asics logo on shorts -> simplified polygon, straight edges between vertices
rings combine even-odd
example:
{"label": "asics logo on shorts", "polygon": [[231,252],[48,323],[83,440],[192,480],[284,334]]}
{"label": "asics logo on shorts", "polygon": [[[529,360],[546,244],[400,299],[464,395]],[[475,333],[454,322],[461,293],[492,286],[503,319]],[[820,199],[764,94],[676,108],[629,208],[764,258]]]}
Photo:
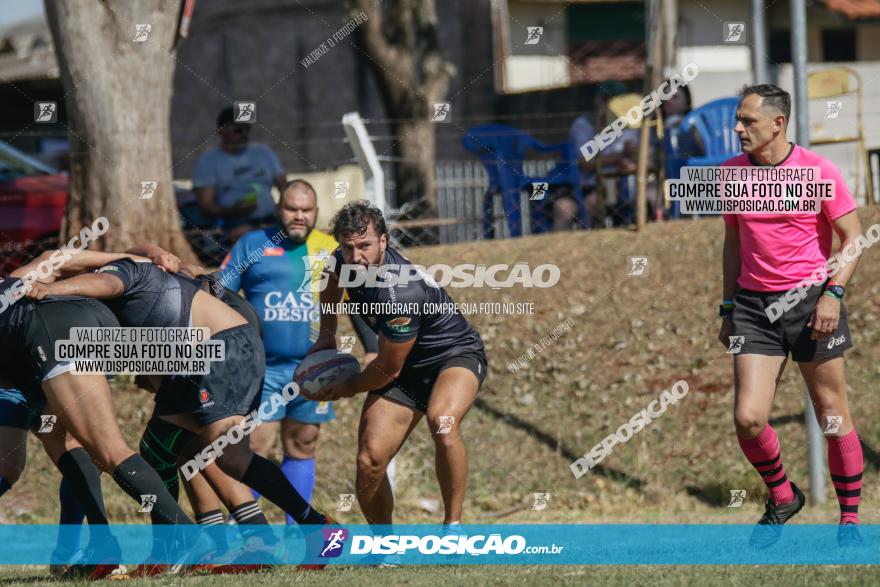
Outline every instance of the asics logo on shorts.
{"label": "asics logo on shorts", "polygon": [[828,343],[827,348],[830,349],[845,342],[845,335],[843,335],[837,338],[831,337],[831,338]]}

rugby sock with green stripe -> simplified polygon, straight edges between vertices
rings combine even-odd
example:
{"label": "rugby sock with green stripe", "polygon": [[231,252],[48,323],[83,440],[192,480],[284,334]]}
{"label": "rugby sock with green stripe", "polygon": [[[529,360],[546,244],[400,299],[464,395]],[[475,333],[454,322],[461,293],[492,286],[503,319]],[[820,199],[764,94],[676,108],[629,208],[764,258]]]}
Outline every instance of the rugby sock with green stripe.
{"label": "rugby sock with green stripe", "polygon": [[117,484],[138,503],[143,505],[143,500],[148,496],[154,499],[151,513],[155,523],[164,524],[193,524],[193,522],[185,513],[164,487],[162,480],[143,458],[136,454],[132,454],[115,468],[112,475]]}

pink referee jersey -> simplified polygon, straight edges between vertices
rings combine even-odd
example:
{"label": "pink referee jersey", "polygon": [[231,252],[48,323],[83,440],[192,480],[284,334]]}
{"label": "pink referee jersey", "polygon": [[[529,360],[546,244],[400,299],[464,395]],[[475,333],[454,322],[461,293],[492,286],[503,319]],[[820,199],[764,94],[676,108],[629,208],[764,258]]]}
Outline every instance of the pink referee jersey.
{"label": "pink referee jersey", "polygon": [[[855,209],[856,204],[839,170],[831,161],[795,144],[788,156],[779,166],[821,167],[821,179],[832,179],[835,183],[835,196],[833,200],[822,200],[820,214],[722,214],[725,224],[739,227],[741,267],[738,285],[743,289],[762,292],[776,292],[789,290],[810,277],[814,270],[824,265],[831,254],[832,238],[832,222]],[[752,166],[751,162],[745,153],[724,162],[723,166]]]}

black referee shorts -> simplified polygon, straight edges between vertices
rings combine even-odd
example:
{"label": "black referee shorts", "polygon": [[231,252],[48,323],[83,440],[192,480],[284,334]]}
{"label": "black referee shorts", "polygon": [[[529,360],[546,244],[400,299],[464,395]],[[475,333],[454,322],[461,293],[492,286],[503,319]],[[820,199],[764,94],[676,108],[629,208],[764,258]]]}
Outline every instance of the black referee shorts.
{"label": "black referee shorts", "polygon": [[755,354],[786,357],[790,352],[795,362],[810,362],[838,356],[853,346],[852,338],[848,326],[846,308],[842,303],[837,329],[831,337],[816,341],[811,339],[812,331],[807,325],[824,290],[824,284],[819,284],[806,290],[807,295],[792,308],[783,312],[779,318],[771,322],[766,309],[782,298],[786,292],[758,292],[747,290],[739,290],[733,300],[735,305],[733,316],[734,336],[744,336],[739,354]]}

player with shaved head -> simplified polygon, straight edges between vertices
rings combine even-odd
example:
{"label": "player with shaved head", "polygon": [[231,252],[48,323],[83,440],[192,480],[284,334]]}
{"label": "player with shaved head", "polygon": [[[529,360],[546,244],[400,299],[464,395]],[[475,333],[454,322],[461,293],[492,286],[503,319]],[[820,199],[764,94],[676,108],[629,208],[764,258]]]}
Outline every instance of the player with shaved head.
{"label": "player with shaved head", "polygon": [[[276,223],[269,227],[247,233],[235,245],[222,264],[218,283],[234,292],[241,291],[256,311],[263,328],[262,336],[266,353],[266,369],[260,401],[268,402],[292,381],[294,372],[318,336],[320,318],[317,286],[321,263],[331,256],[338,245],[333,237],[315,227],[319,212],[317,195],[312,185],[303,179],[296,179],[285,185],[276,208]],[[251,436],[251,445],[255,453],[269,458],[280,428],[284,456],[280,470],[307,502],[311,498],[315,483],[317,449],[321,426],[335,420],[332,402],[310,400],[301,396],[289,402],[286,407],[268,418]],[[375,356],[376,337],[361,320],[353,317],[353,323],[367,352],[367,360]],[[287,523],[294,521],[288,516]]]}

